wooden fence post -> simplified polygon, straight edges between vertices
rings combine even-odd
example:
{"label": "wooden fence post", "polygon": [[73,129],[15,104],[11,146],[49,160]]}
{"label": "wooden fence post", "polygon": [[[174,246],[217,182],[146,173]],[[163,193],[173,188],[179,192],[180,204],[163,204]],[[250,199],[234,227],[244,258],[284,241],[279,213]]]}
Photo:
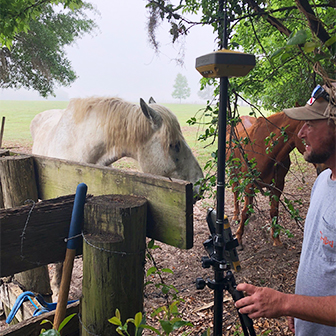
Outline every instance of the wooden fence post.
{"label": "wooden fence post", "polygon": [[1,127],[0,136],[0,149],[2,148],[2,144],[4,131],[5,121],[5,116],[3,116],[2,119]]}
{"label": "wooden fence post", "polygon": [[107,195],[95,197],[86,202],[84,212],[84,224],[85,236],[83,244],[83,279],[82,302],[82,336],[88,336],[93,334],[104,335],[117,335],[116,327],[107,321],[114,315],[116,308],[120,309],[122,321],[125,322],[127,318],[134,317],[136,313],[143,310],[143,292],[146,237],[147,207],[147,201],[143,198],[125,195]]}
{"label": "wooden fence post", "polygon": [[[38,195],[34,169],[34,163],[32,157],[24,155],[18,156],[5,156],[0,158],[0,181],[2,200],[0,203],[5,208],[10,208],[23,205],[28,198],[35,202],[37,201]],[[48,270],[47,266],[43,266],[28,271],[16,274],[15,279],[27,290],[37,292],[46,295],[50,295],[51,291]],[[46,299],[50,301],[50,298],[46,297]]]}

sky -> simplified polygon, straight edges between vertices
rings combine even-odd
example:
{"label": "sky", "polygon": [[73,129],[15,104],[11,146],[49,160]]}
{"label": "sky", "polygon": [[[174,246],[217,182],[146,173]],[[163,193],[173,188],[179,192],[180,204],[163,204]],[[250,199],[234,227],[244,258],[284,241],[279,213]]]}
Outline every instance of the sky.
{"label": "sky", "polygon": [[[160,44],[160,54],[156,53],[149,43],[146,25],[148,14],[145,0],[126,0],[122,1],[102,0],[87,0],[98,8],[100,15],[94,17],[99,29],[92,35],[87,35],[65,50],[76,74],[79,78],[69,87],[58,88],[56,100],[67,100],[78,97],[101,96],[116,96],[134,102],[139,101],[140,97],[147,101],[151,95],[159,103],[178,103],[180,100],[172,98],[173,87],[177,74],[180,73],[186,77],[191,93],[190,97],[182,102],[187,103],[200,103],[204,102],[198,97],[200,75],[195,68],[195,62],[196,58],[216,50],[216,40],[211,27],[203,26],[197,26],[192,28],[185,41],[184,54],[184,63],[182,67],[174,60],[179,54],[179,45],[173,46],[169,34],[169,25],[164,23],[159,28],[157,32],[157,38]],[[37,92],[24,90],[10,90],[0,90],[0,99],[24,99],[31,100],[42,99]]]}

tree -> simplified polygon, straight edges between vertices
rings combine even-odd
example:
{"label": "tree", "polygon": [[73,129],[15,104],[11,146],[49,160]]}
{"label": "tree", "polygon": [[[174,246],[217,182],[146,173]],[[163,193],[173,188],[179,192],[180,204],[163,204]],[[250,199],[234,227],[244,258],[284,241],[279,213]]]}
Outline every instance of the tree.
{"label": "tree", "polygon": [[172,97],[180,100],[180,104],[181,103],[181,99],[185,99],[190,96],[190,89],[188,86],[187,80],[186,77],[179,73],[178,72],[176,79],[175,78],[174,90],[172,93]]}
{"label": "tree", "polygon": [[[264,108],[275,111],[292,106],[296,103],[303,104],[308,100],[308,95],[316,85],[336,78],[336,31],[335,27],[336,7],[335,1],[319,0],[314,1],[302,0],[279,0],[273,1],[249,0],[241,1],[236,0],[227,2],[229,49],[237,49],[256,55],[257,61],[256,67],[245,77],[230,80],[231,92],[239,93],[256,104],[261,103]],[[147,6],[150,12],[150,17],[148,26],[150,39],[157,49],[155,30],[163,19],[170,23],[170,33],[174,43],[180,36],[187,35],[194,25],[211,25],[218,36],[218,44],[221,45],[223,12],[219,7],[220,0],[183,0],[176,6],[165,0],[147,0]],[[189,20],[185,15],[198,13],[201,18],[198,22]],[[297,85],[299,81],[303,85]]]}
{"label": "tree", "polygon": [[92,31],[96,26],[93,20],[87,18],[84,10],[93,10],[92,6],[81,1],[63,1],[64,9],[54,6],[60,1],[41,1],[34,3],[25,0],[10,2],[0,0],[1,6],[1,15],[0,26],[3,30],[0,34],[0,40],[2,44],[0,51],[0,88],[24,88],[37,90],[44,97],[53,93],[56,86],[68,86],[77,78],[65,53],[65,46],[70,45],[84,34]]}
{"label": "tree", "polygon": [[64,9],[67,8],[74,10],[82,7],[84,4],[82,0],[41,0],[37,1],[27,0],[10,1],[6,0],[0,0],[0,41],[1,45],[10,48],[16,35],[19,33],[28,31],[30,27],[31,22],[37,19],[44,11],[46,4],[59,5],[63,5]]}

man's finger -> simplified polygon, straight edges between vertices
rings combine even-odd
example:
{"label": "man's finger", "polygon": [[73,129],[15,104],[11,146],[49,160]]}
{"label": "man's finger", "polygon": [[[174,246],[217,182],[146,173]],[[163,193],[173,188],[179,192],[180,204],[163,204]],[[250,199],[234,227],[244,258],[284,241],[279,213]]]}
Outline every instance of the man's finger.
{"label": "man's finger", "polygon": [[240,308],[252,305],[254,303],[252,298],[249,296],[247,296],[235,302],[235,307],[239,309]]}
{"label": "man's finger", "polygon": [[239,291],[243,291],[247,293],[248,295],[252,295],[255,292],[256,288],[255,286],[249,284],[243,283],[242,284],[238,284],[237,288],[235,288]]}

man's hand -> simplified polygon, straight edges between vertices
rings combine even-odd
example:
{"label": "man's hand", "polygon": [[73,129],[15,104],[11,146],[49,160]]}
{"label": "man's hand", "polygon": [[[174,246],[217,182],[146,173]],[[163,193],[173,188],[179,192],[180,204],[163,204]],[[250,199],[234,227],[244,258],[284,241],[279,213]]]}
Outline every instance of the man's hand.
{"label": "man's hand", "polygon": [[[239,313],[246,314],[252,319],[261,317],[272,318],[276,318],[282,316],[289,316],[315,323],[336,327],[336,296],[325,296],[315,297],[293,294],[287,294],[265,287],[258,287],[244,283],[238,285],[236,289],[239,291],[245,291],[248,296],[236,301],[235,306],[239,309]],[[294,326],[293,319],[289,320],[289,328],[294,332]]]}
{"label": "man's hand", "polygon": [[268,318],[275,318],[283,316],[283,309],[285,302],[285,296],[287,295],[277,291],[269,288],[263,287],[258,287],[248,284],[242,284],[237,285],[237,290],[246,292],[247,296],[239,300],[235,304],[236,308],[238,308],[240,313],[246,314],[251,318],[267,317]]}

